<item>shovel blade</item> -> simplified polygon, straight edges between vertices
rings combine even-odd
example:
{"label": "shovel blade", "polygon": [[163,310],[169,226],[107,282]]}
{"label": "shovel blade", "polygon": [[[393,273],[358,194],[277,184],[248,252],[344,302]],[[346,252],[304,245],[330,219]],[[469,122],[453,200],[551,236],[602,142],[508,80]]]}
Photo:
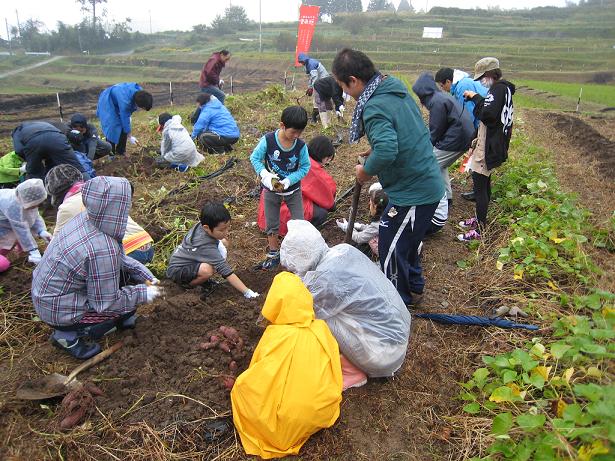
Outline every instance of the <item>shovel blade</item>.
{"label": "shovel blade", "polygon": [[74,386],[78,384],[77,380],[72,380],[70,383],[66,384],[67,376],[56,373],[31,381],[24,383],[16,392],[16,397],[25,400],[42,400],[60,396],[67,394]]}

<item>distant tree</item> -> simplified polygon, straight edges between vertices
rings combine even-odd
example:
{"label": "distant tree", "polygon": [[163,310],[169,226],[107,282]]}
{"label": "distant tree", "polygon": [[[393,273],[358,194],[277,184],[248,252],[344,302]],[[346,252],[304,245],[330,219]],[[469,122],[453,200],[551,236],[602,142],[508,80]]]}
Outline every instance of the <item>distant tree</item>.
{"label": "distant tree", "polygon": [[349,13],[362,12],[362,5],[361,0],[330,0],[329,5],[329,13],[333,15],[333,14],[338,13]]}
{"label": "distant tree", "polygon": [[197,24],[192,27],[193,32],[197,34],[202,35],[206,34],[208,27],[204,24]]}
{"label": "distant tree", "polygon": [[401,0],[400,4],[398,5],[397,12],[414,12],[414,9],[411,4],[408,0]]}
{"label": "distant tree", "polygon": [[369,5],[368,3],[367,11],[385,11],[393,9],[394,11],[394,7],[390,1],[386,0],[370,0]]}
{"label": "distant tree", "polygon": [[370,21],[367,15],[361,13],[359,14],[354,14],[345,16],[342,26],[347,30],[353,35],[357,35],[365,30],[368,26]]}
{"label": "distant tree", "polygon": [[92,15],[92,28],[96,29],[96,5],[99,4],[107,3],[107,0],[75,0],[81,7],[81,11],[89,13],[90,11]]}
{"label": "distant tree", "polygon": [[226,18],[220,15],[217,15],[211,23],[211,30],[218,34],[225,34],[232,33],[232,30]]}
{"label": "distant tree", "polygon": [[246,29],[250,25],[250,21],[244,8],[240,6],[231,6],[228,8],[226,8],[224,17],[228,23],[231,28],[237,30],[242,30]]}
{"label": "distant tree", "polygon": [[48,34],[43,34],[41,29],[44,27],[44,23],[38,20],[30,18],[21,27],[21,41],[23,45],[31,51],[48,51],[49,47]]}

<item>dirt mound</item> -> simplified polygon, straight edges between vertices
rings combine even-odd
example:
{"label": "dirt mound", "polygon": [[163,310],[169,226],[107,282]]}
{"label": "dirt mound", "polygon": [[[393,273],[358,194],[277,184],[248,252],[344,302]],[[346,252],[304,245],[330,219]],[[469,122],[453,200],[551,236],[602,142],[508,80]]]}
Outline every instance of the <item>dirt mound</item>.
{"label": "dirt mound", "polygon": [[[138,409],[127,416],[126,422],[133,423],[146,420],[150,426],[160,429],[178,420],[189,421],[212,416],[212,411],[221,415],[230,408],[229,392],[223,385],[223,378],[234,374],[229,368],[230,362],[236,359],[239,373],[247,368],[253,351],[264,330],[256,325],[261,303],[246,300],[228,284],[223,284],[203,302],[200,298],[201,288],[185,291],[169,282],[165,284],[167,296],[150,307],[153,313],[140,317],[137,329],[124,335],[125,346],[113,355],[112,359],[99,366],[95,372],[97,380],[105,381],[105,398],[100,400],[98,404],[103,413],[116,417],[126,412],[138,399],[142,399]],[[207,331],[218,329],[222,324],[236,329],[247,345],[243,353],[234,357],[217,348],[205,350],[200,347],[200,343],[208,340]],[[241,277],[255,290],[265,294],[270,282],[259,274],[245,274]],[[189,395],[191,399],[176,397],[177,395]]]}
{"label": "dirt mound", "polygon": [[547,118],[553,123],[554,127],[567,137],[574,148],[580,153],[586,156],[590,159],[596,159],[601,165],[600,171],[606,177],[612,178],[615,173],[615,142],[610,140],[605,137],[584,121],[576,117],[558,113],[550,113]]}

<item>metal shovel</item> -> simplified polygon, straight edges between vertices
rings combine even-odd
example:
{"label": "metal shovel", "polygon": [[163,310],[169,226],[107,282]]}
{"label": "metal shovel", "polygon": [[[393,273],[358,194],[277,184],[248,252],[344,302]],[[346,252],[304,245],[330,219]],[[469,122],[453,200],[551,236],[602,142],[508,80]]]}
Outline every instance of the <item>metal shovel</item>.
{"label": "metal shovel", "polygon": [[86,361],[76,368],[67,376],[57,373],[52,374],[35,380],[24,383],[16,392],[16,397],[25,400],[41,400],[64,395],[82,384],[75,379],[78,374],[99,363],[122,347],[124,342],[120,341],[109,348],[103,351]]}

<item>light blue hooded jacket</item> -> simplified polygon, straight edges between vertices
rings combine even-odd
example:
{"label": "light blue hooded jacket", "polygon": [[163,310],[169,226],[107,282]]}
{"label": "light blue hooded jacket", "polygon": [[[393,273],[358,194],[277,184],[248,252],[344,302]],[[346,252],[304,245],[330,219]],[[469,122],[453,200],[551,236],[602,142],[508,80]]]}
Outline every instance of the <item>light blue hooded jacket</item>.
{"label": "light blue hooded jacket", "polygon": [[101,123],[102,130],[107,140],[112,143],[117,144],[122,133],[131,133],[131,114],[137,110],[138,108],[133,99],[136,92],[142,90],[142,87],[136,83],[118,83],[102,91],[99,97],[97,109],[97,116]]}
{"label": "light blue hooded jacket", "polygon": [[238,126],[232,115],[226,107],[215,97],[211,97],[210,101],[203,105],[197,121],[194,126],[191,137],[195,140],[202,132],[213,132],[222,137],[237,138],[240,136],[240,131]]}

